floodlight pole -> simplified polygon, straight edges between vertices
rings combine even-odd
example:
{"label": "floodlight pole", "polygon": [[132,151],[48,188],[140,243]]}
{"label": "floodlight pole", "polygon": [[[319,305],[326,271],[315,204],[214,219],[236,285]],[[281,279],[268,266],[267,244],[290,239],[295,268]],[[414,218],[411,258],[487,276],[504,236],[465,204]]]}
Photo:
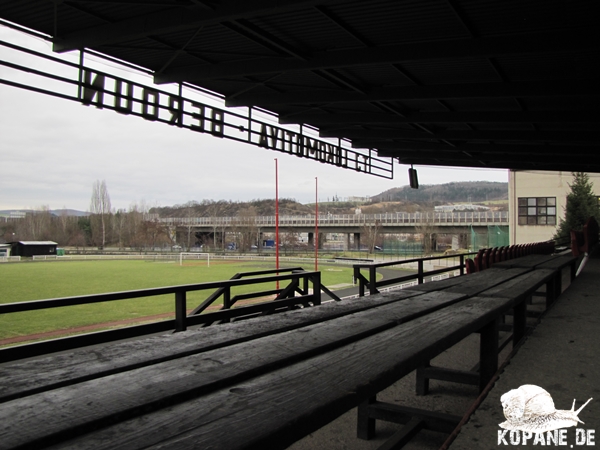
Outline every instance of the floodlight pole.
{"label": "floodlight pole", "polygon": [[[279,159],[275,158],[275,243],[276,265],[276,269],[279,269],[279,213],[278,190],[278,160]],[[280,285],[279,284],[279,279],[276,282],[276,289],[279,289]],[[276,275],[279,275],[278,271]]]}
{"label": "floodlight pole", "polygon": [[319,245],[318,222],[318,177],[315,177],[315,234],[314,238],[315,252],[315,271],[318,271],[318,249]]}

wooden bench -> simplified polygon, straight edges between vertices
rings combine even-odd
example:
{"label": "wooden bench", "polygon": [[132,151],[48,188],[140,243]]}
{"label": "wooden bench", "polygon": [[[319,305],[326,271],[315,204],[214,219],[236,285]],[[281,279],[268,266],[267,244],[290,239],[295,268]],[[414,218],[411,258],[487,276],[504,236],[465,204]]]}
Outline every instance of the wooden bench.
{"label": "wooden bench", "polygon": [[[430,359],[475,331],[483,329],[489,346],[497,345],[494,325],[499,314],[512,306],[513,301],[502,298],[474,298],[462,300],[459,294],[425,293],[387,304],[284,332],[269,335],[167,361],[40,392],[5,402],[0,409],[0,432],[2,448],[41,448],[55,444],[60,448],[96,449],[141,448],[157,444],[182,448],[283,448],[368,399],[418,367],[423,359]],[[486,359],[482,364],[482,371],[492,377],[498,363],[496,357]],[[249,320],[244,325],[254,328]]]}
{"label": "wooden bench", "polygon": [[[402,407],[378,404],[376,394],[474,332],[481,333],[478,385],[483,387],[497,371],[499,320],[509,309],[515,312],[515,339],[523,334],[524,304],[528,292],[552,274],[553,270],[491,269],[481,274],[430,283],[417,289],[382,294],[218,326],[88,348],[45,357],[0,364],[0,449],[30,448],[121,449],[156,447],[190,448],[283,448],[359,405],[359,436],[368,438],[375,432],[375,420],[409,414]],[[396,436],[394,442],[403,441],[408,430],[424,427],[444,431],[456,425],[458,418],[420,410],[413,424]]]}
{"label": "wooden bench", "polygon": [[422,294],[414,291],[400,291],[393,295],[385,294],[363,298],[359,301],[347,301],[322,305],[317,308],[306,308],[272,316],[257,317],[247,322],[235,322],[215,328],[193,328],[181,333],[157,335],[150,337],[83,348],[66,352],[0,364],[0,403],[9,400],[60,387],[74,384],[142,367],[182,358],[187,356],[233,345],[242,342],[287,331],[366,310]]}
{"label": "wooden bench", "polygon": [[571,282],[576,278],[577,263],[579,258],[571,255],[534,255],[536,254],[502,262],[493,266],[498,269],[528,268],[545,269],[554,270],[555,278],[553,282],[553,287],[555,291],[553,298],[556,298],[562,291],[562,271],[566,268],[570,268],[570,278]]}

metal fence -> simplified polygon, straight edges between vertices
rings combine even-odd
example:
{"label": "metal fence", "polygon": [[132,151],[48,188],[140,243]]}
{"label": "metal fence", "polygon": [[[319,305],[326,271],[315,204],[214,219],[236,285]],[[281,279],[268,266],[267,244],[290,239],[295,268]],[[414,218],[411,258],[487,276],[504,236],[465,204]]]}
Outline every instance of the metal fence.
{"label": "metal fence", "polygon": [[[369,214],[349,214],[343,215],[321,214],[317,217],[319,226],[365,226],[378,224],[383,226],[390,225],[424,225],[422,224],[441,226],[445,225],[490,224],[508,224],[509,220],[508,211],[496,211],[476,212],[471,211],[467,212],[401,213]],[[276,216],[253,216],[251,217],[198,217],[176,218],[159,218],[158,221],[168,225],[218,227],[230,227],[238,225],[250,225],[262,227],[268,227],[275,226]],[[302,226],[315,226],[315,215],[303,215],[301,216],[279,216],[279,226],[287,227]]]}

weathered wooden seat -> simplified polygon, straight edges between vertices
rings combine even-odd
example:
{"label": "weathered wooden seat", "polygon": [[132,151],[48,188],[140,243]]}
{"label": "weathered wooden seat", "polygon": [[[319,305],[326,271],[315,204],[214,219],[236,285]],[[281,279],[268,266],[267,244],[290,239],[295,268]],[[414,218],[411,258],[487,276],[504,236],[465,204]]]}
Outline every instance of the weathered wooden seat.
{"label": "weathered wooden seat", "polygon": [[[530,271],[526,270],[517,276],[509,277],[493,286],[477,288],[478,283],[464,285],[460,284],[448,288],[444,292],[453,293],[465,293],[480,289],[476,295],[483,298],[498,296],[513,300],[513,311],[506,310],[505,313],[513,316],[512,326],[504,329],[512,330],[512,336],[509,336],[515,346],[523,338],[526,329],[527,309],[527,301],[541,286],[546,286],[546,303],[548,307],[555,300],[556,290],[553,285],[556,279],[554,270],[548,269]],[[476,367],[469,371],[458,371],[432,366],[428,360],[417,372],[416,392],[420,395],[426,395],[429,390],[429,380],[434,379],[469,384],[478,385],[482,388],[482,381]],[[484,273],[489,274],[492,270],[501,271],[501,269],[491,269]],[[514,273],[514,269],[509,269]],[[503,279],[500,277],[495,280]]]}
{"label": "weathered wooden seat", "polygon": [[[354,407],[359,406],[358,436],[370,438],[377,418],[411,414],[406,408],[377,403],[376,394],[415,369],[426,368],[431,359],[473,333],[481,333],[478,373],[461,375],[467,381],[484,387],[497,370],[500,320],[509,311],[514,311],[514,342],[524,335],[527,296],[544,283],[550,283],[557,269],[493,268],[470,275],[419,285],[414,288],[345,301],[212,327],[106,345],[0,365],[0,448],[128,449],[163,447],[186,448],[284,448]],[[414,426],[446,431],[457,423],[457,418],[420,410]],[[403,431],[394,440],[402,441]],[[549,296],[557,290],[547,289]]]}
{"label": "weathered wooden seat", "polygon": [[553,285],[555,290],[554,298],[562,292],[562,271],[566,268],[570,268],[570,278],[572,282],[575,278],[578,258],[570,255],[551,255],[533,254],[526,256],[506,261],[496,264],[495,268],[499,269],[520,268],[550,269],[554,271],[555,280]]}
{"label": "weathered wooden seat", "polygon": [[144,338],[83,348],[67,352],[0,364],[0,403],[16,398],[118,373],[191,355],[218,348],[222,348],[236,343],[286,331],[380,306],[422,294],[418,292],[405,290],[394,293],[368,297],[356,300],[324,304],[319,307],[292,311],[283,314],[255,318],[250,321],[233,323],[218,328],[218,332],[213,328],[193,328],[183,333],[165,334]]}
{"label": "weathered wooden seat", "polygon": [[[475,331],[485,329],[487,346],[497,345],[497,317],[514,302],[503,298],[474,298],[462,300],[459,294],[427,293],[374,308],[281,333],[274,334],[176,359],[26,396],[3,403],[0,412],[0,434],[3,448],[41,448],[52,445],[61,448],[95,449],[144,448],[155,445],[183,448],[283,448],[369,398],[418,367],[422,361],[433,357]],[[497,366],[497,357],[482,361],[482,373],[491,377]]]}

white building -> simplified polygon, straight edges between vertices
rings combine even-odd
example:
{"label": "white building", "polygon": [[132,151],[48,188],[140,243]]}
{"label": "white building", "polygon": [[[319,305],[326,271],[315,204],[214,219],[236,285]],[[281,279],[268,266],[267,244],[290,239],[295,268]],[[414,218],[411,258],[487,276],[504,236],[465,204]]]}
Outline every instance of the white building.
{"label": "white building", "polygon": [[[510,244],[516,244],[545,241],[552,239],[560,222],[564,218],[566,205],[566,198],[570,191],[570,185],[573,181],[572,172],[532,171],[518,171],[510,170],[509,177]],[[593,185],[593,192],[600,197],[600,173],[588,173],[590,181]]]}

